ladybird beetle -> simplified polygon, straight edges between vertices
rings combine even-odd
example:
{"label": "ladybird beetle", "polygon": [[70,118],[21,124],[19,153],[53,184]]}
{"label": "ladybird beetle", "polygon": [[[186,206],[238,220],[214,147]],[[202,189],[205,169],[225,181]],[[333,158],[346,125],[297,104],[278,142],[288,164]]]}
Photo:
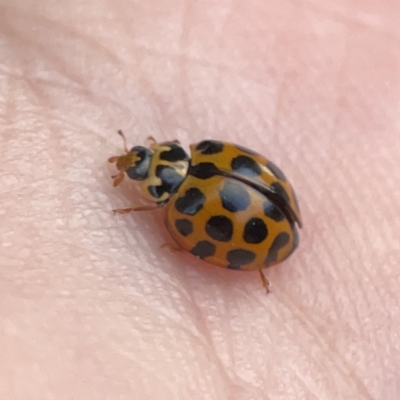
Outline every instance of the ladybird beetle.
{"label": "ladybird beetle", "polygon": [[119,173],[113,176],[115,186],[119,185],[126,175],[130,178],[140,182],[140,187],[144,197],[155,204],[148,206],[113,210],[121,214],[132,211],[151,210],[166,205],[165,225],[179,247],[214,265],[235,270],[250,271],[259,270],[264,287],[268,290],[269,284],[263,273],[262,269],[281,262],[291,255],[298,245],[299,241],[296,225],[302,226],[299,208],[293,188],[283,173],[275,164],[253,151],[238,145],[214,140],[206,140],[190,145],[190,157],[178,141],[157,143],[153,138],[149,138],[152,142],[149,147],[136,146],[128,150],[123,132],[118,131],[124,140],[125,154],[109,158],[108,162],[115,163]]}

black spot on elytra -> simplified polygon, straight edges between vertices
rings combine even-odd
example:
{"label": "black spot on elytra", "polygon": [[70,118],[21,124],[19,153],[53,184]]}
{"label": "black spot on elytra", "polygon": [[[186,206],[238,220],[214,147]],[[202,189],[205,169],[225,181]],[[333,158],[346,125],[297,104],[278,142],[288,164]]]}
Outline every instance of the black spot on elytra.
{"label": "black spot on elytra", "polygon": [[268,161],[266,166],[277,178],[283,181],[286,181],[286,178],[284,174],[279,167],[274,164],[273,162],[269,161]]}
{"label": "black spot on elytra", "polygon": [[200,163],[196,165],[190,167],[188,174],[200,179],[208,179],[216,175],[221,175],[221,172],[213,163],[207,162],[203,163]]}
{"label": "black spot on elytra", "polygon": [[285,217],[282,211],[273,203],[268,199],[266,199],[263,204],[264,214],[268,217],[278,222],[283,220]]}
{"label": "black spot on elytra", "polygon": [[206,199],[204,195],[199,189],[195,188],[189,188],[182,197],[178,198],[175,203],[175,207],[180,213],[190,215],[194,215],[201,210]]}
{"label": "black spot on elytra", "polygon": [[250,204],[251,200],[245,185],[237,181],[231,180],[227,180],[223,187],[220,191],[219,194],[223,208],[231,212],[234,212],[246,210]]}
{"label": "black spot on elytra", "polygon": [[279,182],[275,182],[270,185],[270,186],[275,194],[279,196],[287,205],[290,201],[289,197],[287,193],[283,187]]}
{"label": "black spot on elytra", "polygon": [[259,154],[254,151],[239,145],[235,145],[237,149],[238,149],[243,152],[251,155],[257,155]]}
{"label": "black spot on elytra", "polygon": [[241,155],[232,159],[231,163],[231,167],[233,171],[248,177],[254,177],[260,175],[262,171],[260,165],[252,158],[248,156],[242,155]]}
{"label": "black spot on elytra", "polygon": [[250,263],[254,261],[256,257],[255,253],[251,251],[243,249],[237,249],[233,250],[230,250],[227,254],[226,258],[229,263],[228,268],[231,269],[240,269],[242,265],[245,265]]}
{"label": "black spot on elytra", "polygon": [[207,241],[199,241],[195,246],[190,252],[194,255],[202,259],[211,256],[215,254],[215,245]]}
{"label": "black spot on elytra", "polygon": [[212,216],[207,222],[205,228],[206,232],[212,239],[223,242],[227,242],[231,240],[233,233],[233,224],[231,220],[225,216]]}
{"label": "black spot on elytra", "polygon": [[268,256],[267,257],[264,262],[265,266],[273,262],[276,262],[278,254],[278,251],[282,248],[289,242],[290,238],[289,234],[285,232],[282,232],[276,236],[269,250]]}
{"label": "black spot on elytra", "polygon": [[183,148],[177,145],[170,145],[170,149],[165,151],[162,151],[159,156],[160,159],[163,160],[171,162],[184,161],[188,161],[189,157]]}
{"label": "black spot on elytra", "polygon": [[180,234],[186,237],[190,235],[193,231],[193,225],[191,221],[187,219],[179,219],[175,221],[175,226],[177,230],[178,230]]}
{"label": "black spot on elytra", "polygon": [[203,154],[208,155],[216,154],[222,152],[224,146],[222,142],[209,140],[206,140],[201,142],[196,146],[196,150]]}
{"label": "black spot on elytra", "polygon": [[243,238],[247,243],[256,244],[260,243],[265,240],[268,235],[268,230],[266,225],[262,219],[258,218],[252,218],[246,223],[243,234]]}

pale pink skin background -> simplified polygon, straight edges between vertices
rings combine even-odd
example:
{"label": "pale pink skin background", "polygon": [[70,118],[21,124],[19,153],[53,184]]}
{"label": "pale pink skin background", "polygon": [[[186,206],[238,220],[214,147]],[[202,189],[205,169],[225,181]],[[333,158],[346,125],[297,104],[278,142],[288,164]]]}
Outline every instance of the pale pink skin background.
{"label": "pale pink skin background", "polygon": [[[283,1],[279,0],[207,1],[154,0],[150,1],[0,1],[0,126],[1,132],[0,197],[0,398],[6,400],[91,399],[285,399],[400,399],[400,39],[400,3],[396,0]],[[299,249],[289,260],[266,271],[274,292],[266,296],[257,273],[242,273],[210,267],[189,255],[174,254],[159,247],[168,240],[159,212],[112,216],[111,208],[145,204],[129,181],[114,190],[110,176],[115,171],[105,160],[121,151],[122,143],[114,131],[123,128],[131,145],[144,144],[150,134],[159,140],[180,139],[185,146],[209,137],[244,144],[266,155],[283,169],[297,190],[304,222]]]}

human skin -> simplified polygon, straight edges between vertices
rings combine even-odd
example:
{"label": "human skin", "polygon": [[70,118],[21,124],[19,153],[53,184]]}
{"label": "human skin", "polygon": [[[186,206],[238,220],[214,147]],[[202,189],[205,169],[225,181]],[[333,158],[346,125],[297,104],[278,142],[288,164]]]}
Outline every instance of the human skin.
{"label": "human skin", "polygon": [[[272,0],[185,2],[179,0],[125,1],[1,1],[0,10],[0,349],[0,400],[185,399],[283,399],[400,399],[400,309],[399,303],[400,208],[400,6],[397,0],[342,0],[295,2]],[[207,138],[231,141],[256,149],[281,167],[296,188],[304,220],[299,249],[286,261],[265,271],[273,292],[266,296],[257,272],[236,272],[210,266],[188,254],[173,253],[160,245],[171,240],[162,225],[162,210],[114,216],[111,209],[145,204],[133,183],[126,180],[114,190],[110,176],[116,171],[105,160],[122,152],[122,143],[115,130],[123,128],[130,145],[145,144],[149,134],[159,140],[178,139],[185,145]]]}

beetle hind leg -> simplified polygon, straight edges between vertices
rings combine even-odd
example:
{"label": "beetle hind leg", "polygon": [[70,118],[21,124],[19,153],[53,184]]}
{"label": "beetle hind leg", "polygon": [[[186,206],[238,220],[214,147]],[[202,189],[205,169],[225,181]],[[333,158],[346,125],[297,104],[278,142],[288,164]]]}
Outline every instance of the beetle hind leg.
{"label": "beetle hind leg", "polygon": [[266,292],[267,294],[271,292],[270,287],[271,284],[265,276],[262,270],[263,269],[259,269],[259,271],[262,282],[263,285],[266,290]]}
{"label": "beetle hind leg", "polygon": [[159,247],[163,249],[167,249],[172,253],[177,253],[184,252],[185,250],[177,245],[175,244],[168,243],[165,243]]}

